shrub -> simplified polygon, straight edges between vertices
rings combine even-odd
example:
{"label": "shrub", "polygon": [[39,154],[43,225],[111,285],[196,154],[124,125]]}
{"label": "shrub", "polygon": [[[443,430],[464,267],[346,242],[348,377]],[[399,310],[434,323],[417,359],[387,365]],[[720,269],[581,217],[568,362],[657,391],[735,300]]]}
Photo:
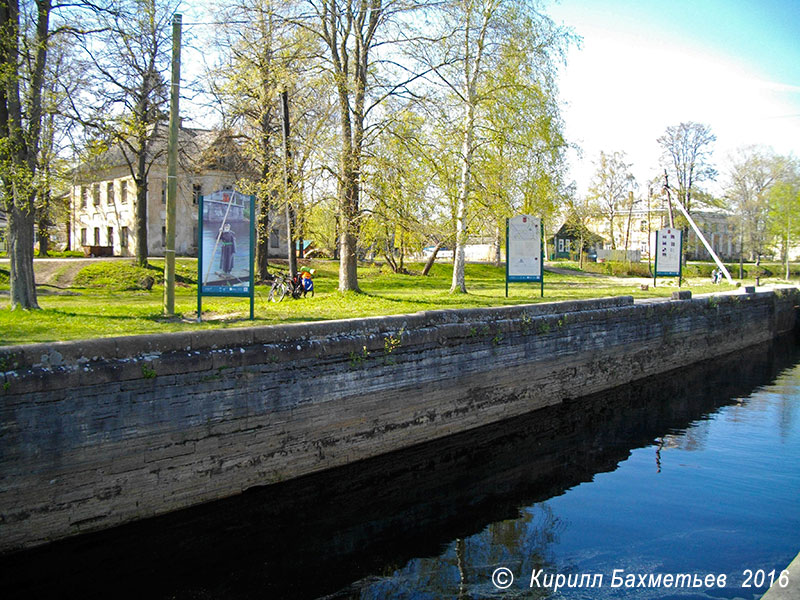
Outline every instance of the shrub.
{"label": "shrub", "polygon": [[607,261],[602,263],[586,262],[583,269],[587,272],[597,273],[607,275],[618,276],[649,277],[651,276],[649,265],[645,262],[629,262]]}

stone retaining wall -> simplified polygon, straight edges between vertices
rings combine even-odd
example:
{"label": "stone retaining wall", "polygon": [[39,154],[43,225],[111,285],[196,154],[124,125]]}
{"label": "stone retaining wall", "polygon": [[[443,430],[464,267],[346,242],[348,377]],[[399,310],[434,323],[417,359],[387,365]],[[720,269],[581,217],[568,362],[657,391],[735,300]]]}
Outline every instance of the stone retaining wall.
{"label": "stone retaining wall", "polygon": [[798,289],[762,293],[634,304],[631,297],[471,310],[435,311],[399,316],[218,331],[194,332],[0,348],[0,551],[6,552],[155,515],[239,493],[245,489],[303,475],[511,417],[765,341],[795,326]]}

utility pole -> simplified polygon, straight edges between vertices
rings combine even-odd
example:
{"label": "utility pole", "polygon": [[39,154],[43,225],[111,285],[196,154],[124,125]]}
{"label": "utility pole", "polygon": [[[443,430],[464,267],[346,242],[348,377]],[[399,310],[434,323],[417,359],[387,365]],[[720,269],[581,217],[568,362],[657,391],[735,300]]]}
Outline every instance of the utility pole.
{"label": "utility pole", "polygon": [[287,233],[289,269],[292,278],[297,274],[297,261],[294,234],[294,223],[295,217],[293,208],[291,202],[291,197],[290,190],[292,183],[290,168],[291,155],[289,142],[290,128],[288,98],[288,93],[285,89],[280,93],[281,101],[281,109],[284,155],[284,184],[286,207]]}
{"label": "utility pole", "polygon": [[182,17],[179,13],[173,16],[173,37],[172,72],[168,150],[168,167],[167,182],[165,260],[164,274],[165,278],[163,310],[165,316],[174,316],[175,292],[175,242],[177,191],[178,187],[177,181],[178,137],[180,119],[179,114],[180,68],[181,33]]}
{"label": "utility pole", "polygon": [[667,192],[668,206],[669,224],[670,228],[675,228],[674,221],[671,196],[669,192],[670,187],[668,181],[668,175],[666,169],[664,171],[664,184],[663,189]]}

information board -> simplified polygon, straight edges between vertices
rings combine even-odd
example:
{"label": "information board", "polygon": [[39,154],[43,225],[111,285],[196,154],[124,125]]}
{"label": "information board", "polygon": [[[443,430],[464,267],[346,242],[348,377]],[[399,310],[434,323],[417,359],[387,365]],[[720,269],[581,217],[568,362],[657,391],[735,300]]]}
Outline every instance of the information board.
{"label": "information board", "polygon": [[198,320],[202,309],[201,296],[242,296],[251,298],[251,319],[253,311],[254,220],[255,197],[242,194],[232,190],[222,190],[206,196],[201,196],[199,200],[198,257]]}
{"label": "information board", "polygon": [[528,215],[518,215],[508,220],[507,241],[507,277],[509,281],[540,281],[542,276],[541,219]]}
{"label": "information board", "polygon": [[506,268],[506,295],[508,295],[508,282],[543,282],[543,256],[541,219],[530,215],[520,215],[507,219]]}
{"label": "information board", "polygon": [[682,265],[682,230],[674,228],[666,228],[656,231],[656,238],[655,276],[673,276],[680,277]]}

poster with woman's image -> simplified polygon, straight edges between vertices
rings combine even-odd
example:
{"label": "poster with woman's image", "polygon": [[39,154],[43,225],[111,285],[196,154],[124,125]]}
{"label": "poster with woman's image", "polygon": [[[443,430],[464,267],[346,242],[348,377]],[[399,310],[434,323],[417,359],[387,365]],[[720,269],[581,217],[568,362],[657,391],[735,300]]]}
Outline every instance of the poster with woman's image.
{"label": "poster with woman's image", "polygon": [[250,290],[252,275],[252,222],[253,198],[231,190],[223,190],[202,198],[200,203],[201,217],[199,258],[201,286],[201,293],[205,295],[250,295]]}

